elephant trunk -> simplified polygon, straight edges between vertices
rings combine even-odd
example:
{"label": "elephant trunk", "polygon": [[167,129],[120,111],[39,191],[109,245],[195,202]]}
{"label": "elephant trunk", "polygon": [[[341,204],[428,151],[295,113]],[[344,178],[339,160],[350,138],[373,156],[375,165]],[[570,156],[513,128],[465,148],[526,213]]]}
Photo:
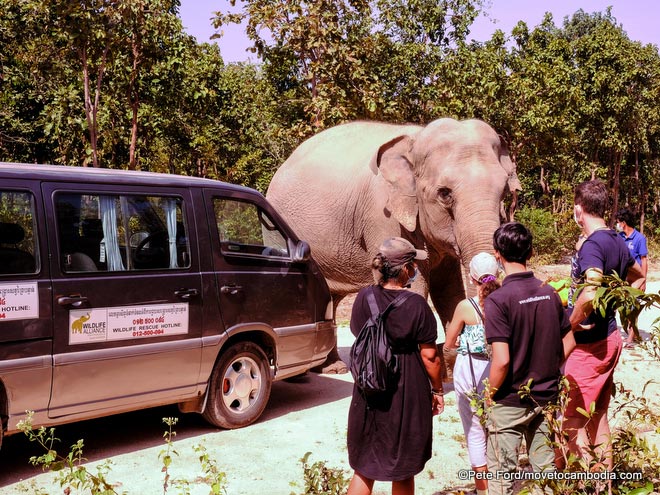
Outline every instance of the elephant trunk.
{"label": "elephant trunk", "polygon": [[[457,236],[458,253],[463,269],[463,277],[466,294],[470,297],[476,295],[476,285],[470,283],[469,266],[470,262],[475,255],[481,252],[493,253],[493,234],[499,226],[499,221],[494,221],[483,221],[474,223],[471,231],[466,232],[462,235]],[[488,213],[492,216],[492,211]]]}

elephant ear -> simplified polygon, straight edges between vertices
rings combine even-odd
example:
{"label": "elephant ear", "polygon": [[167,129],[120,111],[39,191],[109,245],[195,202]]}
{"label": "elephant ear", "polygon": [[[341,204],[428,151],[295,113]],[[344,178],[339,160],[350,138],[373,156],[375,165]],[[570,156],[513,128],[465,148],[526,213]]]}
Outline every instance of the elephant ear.
{"label": "elephant ear", "polygon": [[410,136],[404,135],[395,138],[380,146],[372,160],[370,166],[374,173],[380,173],[387,183],[388,195],[386,207],[391,213],[408,231],[412,232],[416,229],[418,209],[415,173],[411,157],[411,152],[413,140]]}
{"label": "elephant ear", "polygon": [[504,204],[501,205],[501,216],[509,221],[513,218],[517,205],[518,191],[522,191],[522,186],[517,174],[515,161],[511,159],[506,141],[501,135],[500,137],[501,146],[500,159],[500,163],[506,172],[507,174],[507,185],[512,196],[512,200],[510,205],[508,211],[504,211]]}
{"label": "elephant ear", "polygon": [[500,155],[499,160],[501,165],[506,172],[508,177],[507,180],[507,184],[511,193],[515,196],[517,192],[522,190],[522,187],[516,172],[516,167],[515,162],[511,159],[508,146],[506,140],[500,135]]}

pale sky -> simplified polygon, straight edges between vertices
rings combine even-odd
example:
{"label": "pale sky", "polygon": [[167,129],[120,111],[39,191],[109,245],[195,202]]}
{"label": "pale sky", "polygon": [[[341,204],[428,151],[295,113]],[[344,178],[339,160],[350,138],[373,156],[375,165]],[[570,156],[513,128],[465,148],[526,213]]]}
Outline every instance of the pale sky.
{"label": "pale sky", "polygon": [[[468,38],[483,41],[488,40],[496,29],[502,29],[507,36],[520,19],[525,21],[530,29],[540,24],[546,11],[551,11],[556,26],[561,27],[565,16],[571,15],[580,8],[588,13],[605,11],[608,6],[612,6],[612,13],[632,40],[654,44],[660,48],[660,0],[578,0],[574,1],[562,0],[545,1],[541,0],[490,0],[490,6],[487,11],[491,19],[480,17],[474,23]],[[227,11],[231,9],[229,0],[181,0],[180,11],[184,28],[200,42],[208,42],[214,31],[211,20],[214,11]],[[216,40],[220,48],[222,56],[225,62],[247,61],[258,62],[256,56],[245,50],[250,45],[241,26],[232,26],[225,29],[225,34],[220,40]],[[243,4],[238,0],[237,8]]]}

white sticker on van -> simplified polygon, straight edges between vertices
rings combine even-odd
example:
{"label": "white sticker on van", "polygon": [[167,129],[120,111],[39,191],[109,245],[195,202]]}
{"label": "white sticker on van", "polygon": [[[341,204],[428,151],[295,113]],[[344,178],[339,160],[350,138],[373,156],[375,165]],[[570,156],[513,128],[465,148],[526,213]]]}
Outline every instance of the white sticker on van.
{"label": "white sticker on van", "polygon": [[0,321],[39,318],[39,302],[37,282],[18,282],[20,283],[0,284]]}
{"label": "white sticker on van", "polygon": [[145,338],[188,333],[189,311],[188,303],[175,303],[144,306],[116,307],[81,310],[72,310],[69,314],[69,344],[76,344]]}

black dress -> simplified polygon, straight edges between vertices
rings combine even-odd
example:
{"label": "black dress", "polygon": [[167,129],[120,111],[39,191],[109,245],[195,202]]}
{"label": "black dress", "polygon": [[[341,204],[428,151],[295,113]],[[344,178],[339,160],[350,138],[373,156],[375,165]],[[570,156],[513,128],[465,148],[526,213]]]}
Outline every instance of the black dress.
{"label": "black dress", "polygon": [[[423,297],[413,293],[402,305],[391,310],[387,317],[386,327],[392,347],[398,350],[400,373],[396,390],[367,400],[355,386],[349,411],[347,441],[350,467],[370,479],[381,481],[397,481],[409,478],[422,471],[427,460],[431,458],[432,436],[432,399],[430,382],[419,353],[418,345],[435,343],[437,336],[437,326],[433,313]],[[371,314],[366,296],[366,288],[359,292],[353,306],[350,326],[353,334],[357,334]],[[375,297],[381,312],[401,291],[374,286]]]}

